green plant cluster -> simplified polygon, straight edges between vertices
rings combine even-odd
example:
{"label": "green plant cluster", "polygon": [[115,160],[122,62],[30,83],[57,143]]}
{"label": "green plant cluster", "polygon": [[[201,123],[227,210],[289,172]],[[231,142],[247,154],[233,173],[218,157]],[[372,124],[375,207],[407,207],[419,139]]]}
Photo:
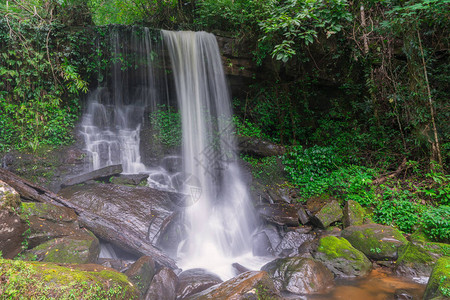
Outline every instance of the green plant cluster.
{"label": "green plant cluster", "polygon": [[179,113],[174,110],[171,106],[161,105],[154,111],[150,113],[150,122],[154,129],[154,135],[153,137],[156,143],[160,143],[166,147],[177,147],[181,146],[182,139],[181,122],[181,117]]}

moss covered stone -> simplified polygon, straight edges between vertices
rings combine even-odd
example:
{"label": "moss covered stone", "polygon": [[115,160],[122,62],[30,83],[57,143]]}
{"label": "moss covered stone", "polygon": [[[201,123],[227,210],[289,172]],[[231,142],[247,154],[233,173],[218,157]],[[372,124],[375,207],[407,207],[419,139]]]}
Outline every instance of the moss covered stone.
{"label": "moss covered stone", "polygon": [[21,202],[20,200],[20,196],[15,189],[14,189],[6,183],[0,180],[0,210],[3,209],[15,210],[19,207]]}
{"label": "moss covered stone", "polygon": [[427,238],[425,234],[421,231],[419,230],[410,236],[410,238],[411,242],[415,245],[421,248],[427,252],[436,259],[436,260],[442,256],[450,256],[450,244],[443,243],[433,242]]}
{"label": "moss covered stone", "polygon": [[333,223],[341,220],[343,216],[343,213],[341,208],[339,204],[336,200],[332,200],[332,201],[323,206],[314,216],[312,219],[313,223],[314,223],[319,227],[324,229],[331,225]]}
{"label": "moss covered stone", "polygon": [[81,239],[74,237],[65,237],[51,240],[40,245],[28,251],[25,258],[30,260],[35,259],[46,262],[67,263],[85,264],[95,262],[97,259],[100,251],[99,240],[92,234],[86,236],[89,238]]}
{"label": "moss covered stone", "polygon": [[428,282],[424,296],[423,300],[440,299],[450,299],[450,257],[441,257],[436,263],[433,268],[430,278]]}
{"label": "moss covered stone", "polygon": [[350,201],[347,201],[344,207],[343,214],[343,223],[344,227],[355,226],[363,225],[366,215],[366,213],[364,209],[358,202],[352,200],[348,200]]}
{"label": "moss covered stone", "polygon": [[50,263],[29,262],[0,259],[0,274],[2,274],[2,281],[0,285],[0,295],[6,299],[98,299],[138,299],[140,293],[135,286],[129,282],[126,276],[111,269],[96,265],[62,265]]}
{"label": "moss covered stone", "polygon": [[395,269],[397,274],[413,278],[416,277],[429,276],[431,272],[433,265],[437,259],[430,255],[427,251],[420,247],[415,245],[411,243],[406,244],[408,245],[402,246],[398,249],[398,258]]}
{"label": "moss covered stone", "polygon": [[344,238],[338,238],[334,236],[328,236],[320,239],[318,248],[316,253],[314,253],[314,258],[323,262],[325,266],[337,276],[342,277],[349,277],[362,276],[366,275],[370,272],[372,265],[368,258],[360,251],[356,249]]}
{"label": "moss covered stone", "polygon": [[361,251],[369,258],[375,260],[396,260],[398,257],[398,248],[407,244],[408,242],[401,232],[394,228],[377,224],[365,224],[367,225],[355,226],[350,226],[343,230],[341,236],[349,241],[353,247]]}

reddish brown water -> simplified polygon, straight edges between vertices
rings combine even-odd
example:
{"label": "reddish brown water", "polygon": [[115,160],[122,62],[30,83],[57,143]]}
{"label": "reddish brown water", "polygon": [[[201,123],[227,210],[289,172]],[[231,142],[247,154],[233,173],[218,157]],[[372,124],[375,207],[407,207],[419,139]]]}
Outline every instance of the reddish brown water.
{"label": "reddish brown water", "polygon": [[422,299],[425,289],[425,285],[406,280],[405,278],[397,277],[388,274],[378,270],[374,270],[366,277],[361,279],[337,281],[335,287],[330,290],[328,294],[308,296],[307,300],[335,300],[339,299],[352,300],[386,300],[395,299],[395,292],[399,290],[405,290],[414,300]]}

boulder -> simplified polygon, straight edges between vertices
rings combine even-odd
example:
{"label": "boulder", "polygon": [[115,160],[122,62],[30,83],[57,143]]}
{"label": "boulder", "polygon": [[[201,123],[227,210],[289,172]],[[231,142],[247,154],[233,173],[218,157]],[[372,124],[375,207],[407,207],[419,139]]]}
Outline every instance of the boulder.
{"label": "boulder", "polygon": [[178,278],[176,274],[172,270],[168,268],[161,268],[158,272],[153,278],[148,289],[147,293],[145,297],[146,300],[176,300],[176,289],[178,282]]}
{"label": "boulder", "polygon": [[177,295],[177,299],[186,299],[187,297],[200,292],[214,285],[221,283],[223,281],[217,275],[208,271],[204,269],[197,268],[195,269],[190,269],[182,272],[178,277]]}
{"label": "boulder", "polygon": [[0,259],[0,291],[2,295],[1,299],[11,299],[19,297],[25,299],[63,299],[67,298],[76,299],[139,299],[139,291],[128,279],[125,275],[99,265],[67,265],[50,263],[30,262],[15,260],[10,260]]}
{"label": "boulder", "polygon": [[3,181],[0,180],[0,210],[5,209],[13,210],[17,209],[20,205],[21,202],[19,193],[13,188],[9,185]]}
{"label": "boulder", "polygon": [[221,284],[213,286],[199,293],[195,294],[188,298],[189,299],[203,300],[208,299],[220,300],[237,299],[279,299],[278,291],[276,289],[272,281],[266,272],[262,271],[247,271]]}
{"label": "boulder", "polygon": [[76,214],[73,209],[68,208],[45,203],[29,202],[23,202],[21,205],[21,211],[20,216],[24,222],[28,224],[30,228],[30,232],[28,236],[28,247],[33,248],[52,239],[70,236],[72,237],[76,236],[80,239],[90,238],[89,234],[85,230],[81,230],[78,223]]}
{"label": "boulder", "polygon": [[341,236],[348,240],[352,246],[361,251],[369,258],[375,260],[396,260],[398,257],[398,248],[407,244],[407,240],[401,233],[401,232],[394,228],[377,224],[366,224],[359,226],[352,226],[348,227],[342,231]]}
{"label": "boulder", "polygon": [[286,233],[283,237],[282,241],[280,243],[276,248],[276,252],[277,256],[283,256],[281,257],[290,256],[294,256],[298,255],[298,249],[304,242],[313,240],[316,236],[313,234],[300,232],[302,231],[290,231]]}
{"label": "boulder", "polygon": [[431,255],[428,251],[421,247],[409,242],[407,245],[399,247],[398,252],[398,259],[395,266],[395,270],[396,274],[406,277],[411,278],[428,277],[432,270],[433,266],[437,260],[437,258]]}
{"label": "boulder", "polygon": [[310,217],[309,215],[303,206],[301,206],[298,210],[297,212],[299,220],[300,220],[301,224],[305,225],[306,224],[310,222]]}
{"label": "boulder", "polygon": [[438,260],[434,266],[428,282],[426,288],[423,300],[442,300],[450,298],[450,257],[442,257]]}
{"label": "boulder", "polygon": [[313,294],[322,292],[333,285],[334,285],[334,276],[322,263],[311,259],[299,257],[294,257],[290,258],[279,258],[263,266],[261,270],[266,271],[273,280],[278,290],[283,291],[287,291],[296,294]]}
{"label": "boulder", "polygon": [[345,204],[343,212],[343,223],[344,227],[355,226],[363,225],[364,224],[365,216],[365,211],[363,207],[357,202],[352,200],[348,200]]}
{"label": "boulder", "polygon": [[90,234],[86,234],[84,240],[79,237],[71,237],[55,238],[37,246],[30,250],[26,251],[26,256],[24,257],[28,260],[36,260],[46,262],[65,263],[84,264],[96,262],[100,251],[99,241],[91,232]]}
{"label": "boulder", "polygon": [[273,249],[270,241],[267,235],[264,231],[261,231],[253,235],[252,240],[252,252],[254,256],[269,256],[274,254],[274,250]]}
{"label": "boulder", "polygon": [[256,138],[257,137],[238,136],[237,139],[238,148],[239,152],[259,157],[278,156],[285,154],[285,148],[282,146],[263,140]]}
{"label": "boulder", "polygon": [[0,209],[0,252],[4,258],[12,259],[22,251],[22,245],[25,240],[24,234],[27,229],[27,225],[16,213],[11,211],[8,209]]}
{"label": "boulder", "polygon": [[139,185],[144,182],[144,184],[149,176],[148,174],[120,174],[110,178],[110,183],[115,184],[128,185],[132,185],[136,186]]}
{"label": "boulder", "polygon": [[155,263],[151,257],[147,256],[141,256],[136,262],[131,265],[125,273],[128,277],[130,281],[134,283],[140,291],[142,295],[146,295],[146,293],[155,274],[156,270]]}
{"label": "boulder", "polygon": [[[79,217],[80,223],[91,230],[99,237],[106,241],[111,243],[124,250],[139,256],[146,255],[151,256],[154,260],[162,265],[175,268],[175,263],[153,245],[162,245],[162,241],[166,240],[174,222],[181,223],[181,208],[174,203],[173,199],[183,196],[176,193],[161,191],[147,187],[132,187],[117,185],[94,183],[89,185],[68,187],[60,191],[61,195],[82,210]],[[177,245],[180,240],[172,243]]]}
{"label": "boulder", "polygon": [[256,207],[257,211],[261,218],[271,223],[284,226],[284,225],[289,226],[298,226],[299,224],[297,209],[296,205],[284,203],[278,203],[274,204],[261,204]]}
{"label": "boulder", "polygon": [[315,213],[313,219],[312,217],[312,222],[322,229],[326,228],[333,223],[341,220],[343,216],[342,210],[339,204],[336,200],[332,200],[332,201],[326,204],[316,213]]}
{"label": "boulder", "polygon": [[314,254],[314,258],[320,261],[331,271],[338,277],[349,277],[364,276],[368,274],[372,268],[372,264],[366,256],[360,251],[354,248],[346,239],[333,236],[328,236],[320,238],[319,246]]}
{"label": "boulder", "polygon": [[122,165],[118,164],[120,165],[112,165],[101,168],[90,172],[78,175],[75,176],[67,179],[63,182],[61,186],[71,186],[86,182],[91,180],[104,179],[122,173],[123,169],[122,170]]}

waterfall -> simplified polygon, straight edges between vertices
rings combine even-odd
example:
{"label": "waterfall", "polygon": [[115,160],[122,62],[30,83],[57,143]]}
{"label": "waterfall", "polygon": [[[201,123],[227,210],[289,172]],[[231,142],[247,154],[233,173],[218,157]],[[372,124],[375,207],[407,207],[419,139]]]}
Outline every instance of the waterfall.
{"label": "waterfall", "polygon": [[156,76],[152,61],[158,46],[153,45],[149,28],[132,28],[131,32],[113,28],[109,41],[112,51],[111,80],[100,86],[88,95],[87,108],[82,117],[80,129],[90,161],[90,171],[106,166],[116,164],[122,164],[124,173],[137,173],[147,170],[141,160],[140,149],[140,130],[145,117],[144,112],[154,109],[162,94],[158,91],[161,89],[161,76]]}
{"label": "waterfall", "polygon": [[[182,121],[182,150],[183,170],[187,177],[195,178],[201,190],[194,200],[194,204],[186,208],[188,235],[185,247],[181,251],[181,259],[180,266],[185,268],[194,267],[217,268],[232,261],[235,257],[251,251],[251,230],[254,225],[254,218],[250,208],[248,191],[242,180],[237,160],[231,120],[232,114],[228,89],[215,36],[205,32],[177,32],[163,31],[163,36],[168,50],[175,83],[177,99]],[[227,271],[218,270],[227,277]]]}

